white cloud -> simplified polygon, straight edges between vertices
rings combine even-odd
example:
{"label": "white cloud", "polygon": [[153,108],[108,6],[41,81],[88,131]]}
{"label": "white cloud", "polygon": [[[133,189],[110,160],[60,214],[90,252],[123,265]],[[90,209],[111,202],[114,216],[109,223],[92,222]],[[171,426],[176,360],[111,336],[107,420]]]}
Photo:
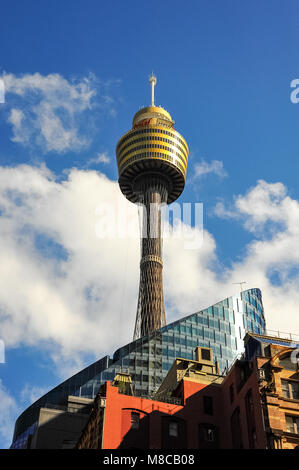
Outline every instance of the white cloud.
{"label": "white cloud", "polygon": [[[26,165],[14,168],[1,168],[0,173],[0,233],[2,249],[0,255],[0,271],[6,280],[0,287],[0,314],[1,334],[7,347],[21,343],[32,345],[49,346],[58,363],[63,358],[73,358],[73,353],[81,351],[100,355],[110,351],[131,339],[137,299],[138,267],[139,248],[137,244],[125,240],[111,239],[102,240],[97,237],[95,228],[99,221],[95,210],[100,202],[117,202],[120,192],[116,183],[97,173],[71,170],[66,181],[58,183],[47,169],[30,167]],[[38,249],[42,237],[49,251]],[[127,283],[126,304],[123,303],[125,278]],[[57,250],[63,252],[64,257],[56,259]],[[136,232],[138,227],[136,218]]]}
{"label": "white cloud", "polygon": [[19,109],[11,108],[10,113],[8,118],[8,122],[12,124],[14,129],[14,136],[12,140],[16,142],[24,142],[24,141],[28,142],[29,138],[28,132],[25,132],[25,128],[23,128],[22,123],[25,117],[23,112]]}
{"label": "white cloud", "polygon": [[20,393],[20,400],[24,405],[28,407],[47,392],[49,391],[49,388],[45,388],[36,386],[32,386],[32,384],[30,384],[26,383]]}
{"label": "white cloud", "polygon": [[86,129],[86,113],[94,104],[94,99],[97,93],[95,77],[91,75],[80,80],[67,80],[59,74],[50,74],[46,76],[37,73],[28,74],[18,77],[13,74],[3,74],[2,78],[5,84],[6,98],[6,106],[10,109],[7,121],[12,125],[13,134],[12,141],[25,145],[36,145],[46,152],[54,151],[59,153],[71,150],[78,151],[90,143],[87,133],[82,131],[82,127]]}
{"label": "white cloud", "polygon": [[[298,243],[299,229],[299,202],[289,197],[287,193],[287,188],[281,183],[269,183],[261,180],[243,196],[239,195],[235,198],[234,207],[224,214],[231,213],[232,217],[236,217],[243,221],[244,228],[253,234],[255,238],[246,248],[244,258],[233,264],[232,272],[236,279],[248,280],[246,288],[255,285],[263,290],[269,328],[291,331],[299,333],[299,247]],[[273,275],[277,275],[274,283]]]}
{"label": "white cloud", "polygon": [[[285,223],[289,219],[288,215],[289,209],[291,214],[297,216],[294,212],[294,205],[297,206],[297,201],[291,201],[287,194],[287,188],[281,183],[268,183],[262,180],[259,180],[256,186],[249,191],[245,197],[239,195],[234,202],[238,213],[243,216],[246,229],[253,232],[263,229],[268,222]],[[293,217],[289,222],[293,223]]]}
{"label": "white cloud", "polygon": [[3,386],[1,378],[0,380],[0,436],[3,448],[8,448],[11,443],[11,439],[13,432],[14,428],[15,416],[20,410],[17,405],[14,398],[10,395],[8,390]]}
{"label": "white cloud", "polygon": [[98,164],[102,163],[106,164],[110,163],[110,159],[106,152],[102,152],[104,153],[98,153],[96,157],[89,159],[87,163],[87,167],[93,164]]}
{"label": "white cloud", "polygon": [[215,207],[212,213],[219,217],[225,219],[235,218],[239,218],[239,214],[236,212],[234,208],[232,209],[226,207],[223,201],[218,201],[215,206]]}
{"label": "white cloud", "polygon": [[216,255],[216,243],[211,234],[204,232],[204,242],[198,253],[183,250],[183,245],[171,240],[165,244],[165,296],[170,302],[170,315],[173,320],[180,314],[191,313],[239,291],[239,286],[232,285],[238,280],[246,282],[245,289],[258,287],[262,289],[268,329],[288,332],[299,333],[299,202],[289,197],[285,186],[281,183],[268,183],[261,180],[246,194],[235,197],[234,204],[227,209],[223,202],[218,205],[219,215],[226,218],[234,218],[242,223],[245,229],[255,237],[243,250],[243,256],[236,260],[232,260],[231,266],[223,266]]}
{"label": "white cloud", "polygon": [[194,167],[194,178],[199,178],[211,173],[216,174],[218,177],[222,178],[227,176],[227,172],[225,170],[223,166],[223,162],[218,160],[212,160],[211,162],[207,162],[203,158],[200,163],[196,164]]}
{"label": "white cloud", "polygon": [[[99,203],[116,208],[119,200],[135,214],[130,222],[135,233],[139,232],[136,208],[121,195],[117,183],[94,171],[70,170],[65,181],[57,181],[47,168],[24,165],[13,168],[0,168],[0,277],[0,319],[1,333],[7,348],[21,344],[48,349],[62,376],[80,369],[82,353],[88,353],[99,357],[132,340],[136,310],[139,274],[139,244],[137,239],[107,237],[102,239],[97,236],[97,227],[106,222],[98,209]],[[185,250],[183,237],[169,237],[164,242],[164,279],[168,322],[208,306],[238,291],[233,284],[237,280],[247,281],[246,288],[260,287],[263,292],[268,327],[272,329],[285,329],[299,332],[298,312],[299,298],[299,276],[294,270],[299,269],[299,248],[298,244],[299,204],[288,197],[284,186],[259,182],[256,186],[244,196],[236,197],[234,208],[239,217],[244,217],[244,228],[252,232],[255,238],[244,250],[244,258],[234,262],[231,267],[222,266],[216,254],[216,242],[213,236],[205,230],[203,245],[197,250]],[[266,237],[260,235],[261,224],[277,222],[281,224]],[[271,282],[271,274],[279,271],[280,283]]]}

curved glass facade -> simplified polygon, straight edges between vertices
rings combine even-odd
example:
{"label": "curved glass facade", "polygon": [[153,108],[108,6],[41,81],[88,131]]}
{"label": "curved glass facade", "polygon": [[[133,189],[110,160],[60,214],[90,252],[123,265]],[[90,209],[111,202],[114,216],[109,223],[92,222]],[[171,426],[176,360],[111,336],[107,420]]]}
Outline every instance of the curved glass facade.
{"label": "curved glass facade", "polygon": [[151,335],[145,336],[122,347],[115,352],[112,359],[107,356],[87,367],[46,394],[24,411],[17,420],[12,448],[21,448],[24,442],[24,436],[28,437],[29,430],[35,430],[34,425],[38,419],[40,408],[48,403],[55,404],[62,404],[66,403],[68,395],[82,396],[88,398],[94,398],[98,391],[101,384],[108,380],[113,380],[119,370],[127,371],[131,374],[135,395],[148,396],[155,392],[162,382],[176,357],[195,359],[194,349],[198,346],[209,347],[213,349],[214,359],[218,361],[220,368],[220,373],[225,373],[237,356],[244,352],[244,345],[243,341],[246,331],[263,334],[266,328],[261,293],[260,289],[249,289],[236,296],[230,297],[208,308],[180,319],[162,328]]}

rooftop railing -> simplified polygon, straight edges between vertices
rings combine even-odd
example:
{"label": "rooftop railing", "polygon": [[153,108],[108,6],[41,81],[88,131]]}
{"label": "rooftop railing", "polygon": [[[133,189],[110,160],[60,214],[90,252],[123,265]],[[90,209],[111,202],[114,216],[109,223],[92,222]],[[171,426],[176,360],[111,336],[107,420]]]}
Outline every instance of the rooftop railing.
{"label": "rooftop railing", "polygon": [[282,331],[276,330],[272,330],[266,329],[265,333],[262,335],[269,336],[281,339],[291,340],[291,341],[299,343],[299,334],[297,333],[284,332]]}
{"label": "rooftop railing", "polygon": [[182,406],[183,404],[183,399],[182,399],[178,397],[170,397],[164,396],[162,395],[158,397],[154,395],[150,395],[140,394],[139,396],[138,392],[133,396],[140,398],[168,403],[170,404]]}

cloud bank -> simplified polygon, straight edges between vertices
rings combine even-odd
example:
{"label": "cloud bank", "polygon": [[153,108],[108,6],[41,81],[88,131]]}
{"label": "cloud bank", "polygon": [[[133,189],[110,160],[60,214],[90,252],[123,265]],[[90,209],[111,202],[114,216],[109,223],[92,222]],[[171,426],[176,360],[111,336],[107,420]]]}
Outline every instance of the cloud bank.
{"label": "cloud bank", "polygon": [[[58,365],[72,358],[80,365],[80,353],[91,353],[99,357],[130,341],[132,337],[137,302],[139,251],[137,210],[120,193],[116,182],[95,171],[70,170],[66,180],[58,182],[48,168],[23,165],[12,168],[0,168],[0,238],[1,242],[0,263],[0,322],[1,334],[7,348],[21,344],[37,347],[48,348],[53,359]],[[247,281],[246,288],[258,287],[262,289],[269,328],[298,332],[299,278],[299,251],[298,242],[299,220],[299,202],[288,197],[286,188],[280,183],[272,184],[260,181],[247,194],[238,196],[231,210],[253,235],[253,239],[245,249],[243,259],[233,262],[230,267],[224,267],[216,255],[216,242],[213,235],[204,230],[203,245],[197,250],[184,249],[184,239],[174,235],[164,241],[165,266],[164,279],[168,322],[203,308],[237,292],[232,283],[240,279]],[[130,223],[137,239],[110,236],[99,238],[97,228],[106,223],[98,207],[104,203],[113,207],[119,207],[120,200],[124,211],[128,207],[132,215]]]}

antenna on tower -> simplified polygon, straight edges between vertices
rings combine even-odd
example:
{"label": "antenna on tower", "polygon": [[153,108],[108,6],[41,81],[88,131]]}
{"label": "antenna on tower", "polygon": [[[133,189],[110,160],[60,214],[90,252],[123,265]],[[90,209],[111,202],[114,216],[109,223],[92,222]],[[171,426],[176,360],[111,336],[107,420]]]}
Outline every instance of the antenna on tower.
{"label": "antenna on tower", "polygon": [[153,73],[152,71],[152,75],[149,78],[149,82],[151,85],[151,106],[155,106],[154,103],[154,88],[157,82],[157,78],[156,77]]}

